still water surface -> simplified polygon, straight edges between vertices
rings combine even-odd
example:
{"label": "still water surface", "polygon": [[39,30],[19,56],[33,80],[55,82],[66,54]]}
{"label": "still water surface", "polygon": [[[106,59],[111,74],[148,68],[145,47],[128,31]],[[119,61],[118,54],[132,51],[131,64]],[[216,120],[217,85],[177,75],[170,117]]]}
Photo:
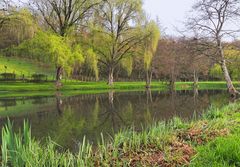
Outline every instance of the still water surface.
{"label": "still water surface", "polygon": [[23,124],[23,120],[29,120],[32,130],[32,135],[38,139],[43,139],[49,135],[52,139],[65,148],[73,150],[77,150],[77,144],[86,136],[91,142],[95,143],[99,139],[101,132],[106,137],[118,132],[121,128],[128,128],[134,125],[138,130],[145,126],[152,124],[156,121],[163,120],[168,120],[175,116],[190,120],[195,115],[199,115],[211,105],[222,105],[228,102],[228,95],[223,91],[199,91],[198,95],[193,93],[193,91],[181,91],[172,93],[166,92],[160,92],[154,91],[152,92],[132,92],[122,93],[112,92],[100,94],[87,94],[68,97],[64,97],[59,94],[53,97],[22,97],[0,98],[0,128],[7,122],[7,117],[14,121],[15,128],[19,128]]}

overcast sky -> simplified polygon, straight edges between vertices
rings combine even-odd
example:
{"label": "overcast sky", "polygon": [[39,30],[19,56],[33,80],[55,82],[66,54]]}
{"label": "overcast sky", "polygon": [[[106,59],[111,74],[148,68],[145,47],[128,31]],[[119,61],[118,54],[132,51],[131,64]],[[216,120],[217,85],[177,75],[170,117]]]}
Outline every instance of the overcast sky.
{"label": "overcast sky", "polygon": [[166,28],[166,33],[169,35],[176,35],[178,34],[175,30],[174,26],[178,27],[179,29],[183,28],[183,26],[182,22],[186,20],[186,17],[191,9],[192,6],[195,1],[196,0],[144,0],[144,7],[148,14],[150,14],[153,19],[154,19],[158,16],[159,19],[162,26]]}

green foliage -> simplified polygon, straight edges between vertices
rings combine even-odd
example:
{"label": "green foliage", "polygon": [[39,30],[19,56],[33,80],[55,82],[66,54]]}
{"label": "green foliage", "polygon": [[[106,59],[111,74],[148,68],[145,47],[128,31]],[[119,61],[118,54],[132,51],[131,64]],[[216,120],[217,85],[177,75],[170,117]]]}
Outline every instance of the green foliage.
{"label": "green foliage", "polygon": [[[104,65],[110,76],[116,67],[120,67],[125,68],[129,76],[132,70],[132,58],[137,55],[136,50],[137,47],[142,41],[145,36],[144,36],[140,19],[142,15],[142,0],[106,0],[102,5],[102,7],[95,13],[96,15],[90,25],[91,29],[91,39],[93,39],[88,42],[93,46],[94,51],[98,56],[99,60],[99,64]],[[112,84],[111,80],[108,84]]]}
{"label": "green foliage", "polygon": [[129,57],[131,56],[124,58],[121,60],[121,65],[123,68],[124,69],[127,71],[128,76],[130,76],[132,72],[133,68],[133,57]]}
{"label": "green foliage", "polygon": [[210,75],[213,77],[223,80],[224,77],[222,71],[221,66],[219,64],[215,64],[211,69],[210,71]]}
{"label": "green foliage", "polygon": [[147,23],[145,30],[144,30],[147,35],[146,34],[147,38],[144,41],[144,66],[146,70],[149,70],[150,67],[152,62],[153,57],[157,49],[158,43],[160,36],[160,31],[158,25],[153,21],[149,21],[151,22]]}
{"label": "green foliage", "polygon": [[19,52],[20,55],[27,55],[31,57],[29,58],[40,60],[44,62],[50,62],[56,67],[63,67],[66,73],[69,74],[71,73],[72,67],[75,63],[82,63],[84,60],[82,52],[80,45],[76,45],[72,47],[71,47],[63,37],[53,34],[49,32],[41,32],[43,31],[36,33],[35,37],[29,40],[24,42],[19,46],[15,49]]}
{"label": "green foliage", "polygon": [[239,52],[238,48],[232,47],[227,47],[224,52],[225,54],[226,59],[228,60],[227,63],[228,68],[231,76],[233,80],[239,80],[240,78],[240,50]]}
{"label": "green foliage", "polygon": [[99,78],[99,74],[98,63],[98,58],[97,54],[93,51],[94,50],[90,48],[89,50],[88,48],[86,55],[87,55],[86,58],[86,62],[91,69],[92,70],[94,71],[95,77],[98,82]]}
{"label": "green foliage", "polygon": [[[230,75],[233,80],[239,80],[240,76],[240,56],[239,58],[240,53],[237,48],[234,48],[233,46],[229,46],[225,48],[224,53],[227,60],[227,64]],[[210,70],[210,75],[214,78],[223,80],[224,78],[222,70],[220,65],[219,64],[215,64]]]}

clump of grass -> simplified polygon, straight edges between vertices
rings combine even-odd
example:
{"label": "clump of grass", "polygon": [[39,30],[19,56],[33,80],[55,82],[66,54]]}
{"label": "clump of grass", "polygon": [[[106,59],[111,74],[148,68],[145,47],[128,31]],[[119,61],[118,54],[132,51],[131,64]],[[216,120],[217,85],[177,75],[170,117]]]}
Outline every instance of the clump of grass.
{"label": "clump of grass", "polygon": [[207,114],[206,112],[203,116],[204,119],[211,120],[219,118],[223,118],[224,114],[224,113],[221,108],[221,112],[219,108],[212,106],[208,109]]}
{"label": "clump of grass", "polygon": [[58,152],[57,150],[60,146],[58,145],[50,139],[46,143],[48,144],[43,145],[39,142],[34,140],[31,136],[31,130],[29,124],[26,122],[24,122],[23,132],[15,133],[13,131],[13,127],[9,120],[8,123],[2,130],[2,148],[1,146],[2,153],[1,166],[9,166],[28,167],[32,166],[36,167],[51,166],[62,166],[66,167],[83,166],[94,166],[92,158],[93,156],[92,151],[92,147],[84,138],[82,144],[80,145],[78,154],[74,154],[68,151],[62,152]]}
{"label": "clump of grass", "polygon": [[7,125],[2,129],[2,166],[17,166],[21,167],[34,166],[38,167],[43,166],[62,166],[66,167],[83,166],[110,166],[108,165],[117,166],[127,166],[130,162],[130,157],[139,152],[150,151],[163,150],[165,145],[171,142],[173,137],[172,130],[167,124],[163,123],[156,124],[147,129],[140,133],[135,131],[134,129],[130,130],[125,130],[116,134],[114,138],[111,142],[106,142],[102,134],[102,139],[99,143],[97,149],[93,149],[93,146],[87,142],[85,137],[80,145],[78,154],[74,154],[68,151],[58,152],[60,146],[55,143],[50,139],[47,140],[46,144],[43,144],[35,140],[31,137],[31,130],[29,124],[26,122],[24,122],[23,132],[15,133],[13,131],[13,127],[9,120]]}
{"label": "clump of grass", "polygon": [[237,135],[232,135],[228,137],[220,137],[215,140],[204,146],[201,146],[197,149],[198,153],[195,159],[193,159],[191,167],[192,166],[197,166],[214,167],[212,166],[221,167],[235,167],[240,166],[240,134],[235,134]]}
{"label": "clump of grass", "polygon": [[11,165],[14,166],[23,166],[24,164],[24,162],[22,158],[21,157],[24,149],[25,150],[26,149],[25,147],[26,145],[29,149],[31,145],[31,131],[29,130],[30,128],[28,123],[24,122],[23,133],[22,135],[20,131],[19,134],[15,134],[13,131],[13,129],[12,125],[8,119],[8,123],[2,130],[2,166],[7,166],[8,162],[11,162]]}

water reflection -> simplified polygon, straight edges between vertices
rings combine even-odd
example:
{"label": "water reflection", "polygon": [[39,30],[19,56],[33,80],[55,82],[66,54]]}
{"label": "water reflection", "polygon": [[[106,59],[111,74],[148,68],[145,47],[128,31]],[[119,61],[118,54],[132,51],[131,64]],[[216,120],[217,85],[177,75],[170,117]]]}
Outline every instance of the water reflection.
{"label": "water reflection", "polygon": [[119,93],[112,91],[105,94],[92,94],[64,97],[58,92],[55,97],[43,97],[0,99],[0,126],[6,123],[7,117],[14,121],[15,127],[19,127],[25,118],[30,121],[32,129],[32,134],[37,138],[42,138],[50,135],[54,141],[67,148],[75,150],[79,141],[80,142],[85,134],[90,141],[95,142],[100,136],[101,131],[105,136],[112,135],[117,132],[122,128],[129,127],[133,125],[140,130],[142,126],[149,125],[155,121],[162,120],[168,120],[174,116],[178,116],[188,120],[193,116],[194,112],[198,114],[202,113],[211,104],[220,106],[228,102],[228,95],[220,91],[192,91],[153,92],[149,90],[145,92],[137,92]]}

